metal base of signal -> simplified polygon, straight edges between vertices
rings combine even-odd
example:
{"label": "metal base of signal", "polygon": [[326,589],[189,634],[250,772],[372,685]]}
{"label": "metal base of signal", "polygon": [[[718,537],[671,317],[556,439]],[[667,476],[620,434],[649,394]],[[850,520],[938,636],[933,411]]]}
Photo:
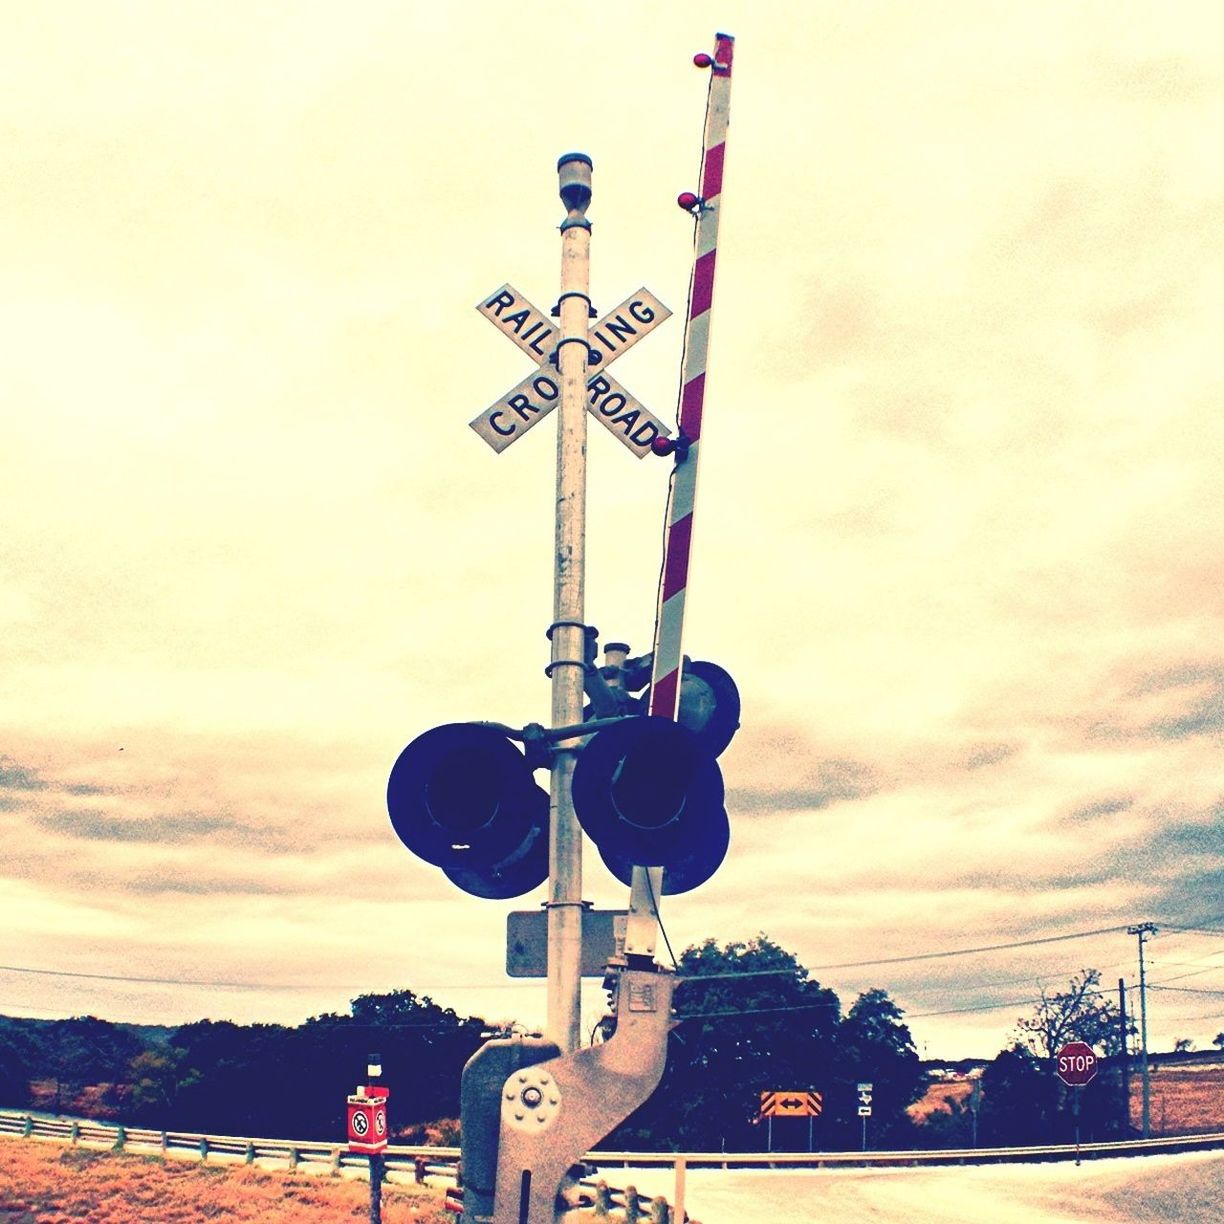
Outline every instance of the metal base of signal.
{"label": "metal base of signal", "polygon": [[538,1036],[524,1035],[488,1040],[465,1064],[461,1080],[461,1154],[462,1224],[488,1224],[492,1221],[498,1160],[502,1089],[508,1078],[522,1069],[556,1059],[562,1052],[556,1043]]}
{"label": "metal base of signal", "polygon": [[593,1146],[651,1095],[663,1074],[676,978],[666,971],[625,969],[620,971],[615,1032],[606,1042],[512,1071],[501,1086],[497,1171],[492,1224],[553,1224],[557,1216],[557,1201],[570,1171]]}

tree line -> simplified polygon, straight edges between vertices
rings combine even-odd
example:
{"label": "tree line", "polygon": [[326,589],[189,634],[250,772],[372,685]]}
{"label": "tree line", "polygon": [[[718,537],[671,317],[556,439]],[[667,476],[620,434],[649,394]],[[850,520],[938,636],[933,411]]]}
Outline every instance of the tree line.
{"label": "tree line", "polygon": [[464,1017],[406,989],[384,994],[363,995],[352,1001],[349,1014],[320,1014],[295,1027],[202,1020],[171,1029],[119,1025],[89,1017],[52,1021],[0,1019],[0,1103],[12,1108],[31,1108],[105,1118],[161,1129],[273,1138],[344,1139],[347,1098],[365,1078],[370,1053],[381,1055],[400,1135],[412,1138],[412,1125],[457,1116],[459,1075],[465,1062],[482,1042],[483,1021]]}
{"label": "tree line", "polygon": [[[763,935],[720,947],[713,939],[685,950],[679,961],[675,1012],[663,1079],[653,1096],[608,1136],[605,1145],[627,1149],[714,1150],[807,1149],[834,1150],[858,1147],[866,1136],[872,1148],[1056,1142],[1071,1136],[1070,1096],[1052,1075],[1052,1056],[1067,1039],[1085,1040],[1106,1058],[1103,1070],[1079,1098],[1081,1135],[1087,1140],[1125,1133],[1121,1072],[1108,1058],[1121,1052],[1125,1038],[1116,1011],[1098,989],[1099,975],[1086,970],[1062,993],[1045,996],[1032,1017],[1019,1021],[1015,1041],[987,1066],[974,1093],[916,1127],[907,1111],[929,1084],[901,1010],[881,988],[862,992],[846,1011],[836,993],[813,979],[794,956]],[[202,1020],[173,1029],[115,1024],[91,1017],[46,1021],[0,1018],[0,1107],[42,1109],[180,1131],[337,1141],[345,1134],[346,1098],[364,1078],[368,1055],[378,1052],[391,1095],[392,1132],[397,1140],[456,1142],[461,1071],[488,1031],[482,1018],[463,1017],[407,989],[353,999],[348,1013],[318,1015],[295,1027]],[[819,1093],[819,1117],[767,1119],[761,1115],[761,1093]],[[871,1114],[864,1128],[858,1084],[871,1083]],[[608,1038],[612,1022],[605,1018],[595,1036]]]}

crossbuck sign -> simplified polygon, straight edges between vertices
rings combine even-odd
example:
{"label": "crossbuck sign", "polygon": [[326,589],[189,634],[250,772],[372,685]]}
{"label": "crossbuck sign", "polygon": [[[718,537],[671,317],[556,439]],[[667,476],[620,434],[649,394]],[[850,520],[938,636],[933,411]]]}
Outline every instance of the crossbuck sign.
{"label": "crossbuck sign", "polygon": [[[559,332],[555,323],[507,283],[476,305],[478,310],[540,367],[470,422],[471,428],[499,453],[550,413],[560,403],[560,380],[552,361]],[[590,326],[587,386],[588,410],[635,455],[644,458],[656,438],[669,436],[669,430],[606,371],[610,364],[672,314],[651,292],[642,288]]]}

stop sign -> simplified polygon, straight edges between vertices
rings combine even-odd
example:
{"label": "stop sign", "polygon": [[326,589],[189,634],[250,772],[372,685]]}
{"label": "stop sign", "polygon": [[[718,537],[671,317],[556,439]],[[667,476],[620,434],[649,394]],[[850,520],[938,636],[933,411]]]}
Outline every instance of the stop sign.
{"label": "stop sign", "polygon": [[1063,1046],[1058,1053],[1056,1064],[1057,1075],[1067,1086],[1082,1086],[1090,1082],[1097,1072],[1098,1058],[1090,1046],[1080,1041],[1073,1041]]}

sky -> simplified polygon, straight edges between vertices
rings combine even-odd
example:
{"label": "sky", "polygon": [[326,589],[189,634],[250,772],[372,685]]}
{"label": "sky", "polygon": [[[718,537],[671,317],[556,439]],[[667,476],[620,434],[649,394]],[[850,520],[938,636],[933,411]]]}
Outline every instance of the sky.
{"label": "sky", "polygon": [[[551,421],[496,455],[467,425],[532,367],[474,308],[506,281],[547,310],[560,284],[556,158],[575,149],[593,158],[591,292],[602,311],[646,285],[674,314],[617,364],[616,377],[661,419],[674,424],[693,231],[675,195],[696,185],[708,75],[690,61],[723,30],[737,39],[684,650],[731,672],[743,697],[743,726],[723,758],[732,846],[714,879],[663,907],[671,948],[768,935],[843,999],[881,987],[904,1009],[919,1051],[930,1058],[993,1057],[1037,998],[1093,967],[1109,990],[1138,979],[1137,923],[1158,926],[1146,945],[1150,1047],[1209,1043],[1224,1027],[1224,586],[1224,428],[1217,347],[1224,322],[1223,14],[1212,3],[623,4],[604,14],[492,4],[52,3],[7,11],[0,55],[6,183],[0,202],[0,831],[0,1014],[177,1023],[205,1017],[297,1023],[368,992],[409,988],[463,1014],[541,1024],[545,984],[505,976],[505,913],[538,908],[545,891],[505,903],[473,899],[399,845],[386,818],[386,776],[406,742],[451,720],[548,721],[555,445]],[[669,463],[590,431],[585,615],[605,639],[650,649]],[[627,892],[588,849],[583,895],[601,909],[624,907]],[[600,1018],[602,991],[586,987],[584,1027]]]}

